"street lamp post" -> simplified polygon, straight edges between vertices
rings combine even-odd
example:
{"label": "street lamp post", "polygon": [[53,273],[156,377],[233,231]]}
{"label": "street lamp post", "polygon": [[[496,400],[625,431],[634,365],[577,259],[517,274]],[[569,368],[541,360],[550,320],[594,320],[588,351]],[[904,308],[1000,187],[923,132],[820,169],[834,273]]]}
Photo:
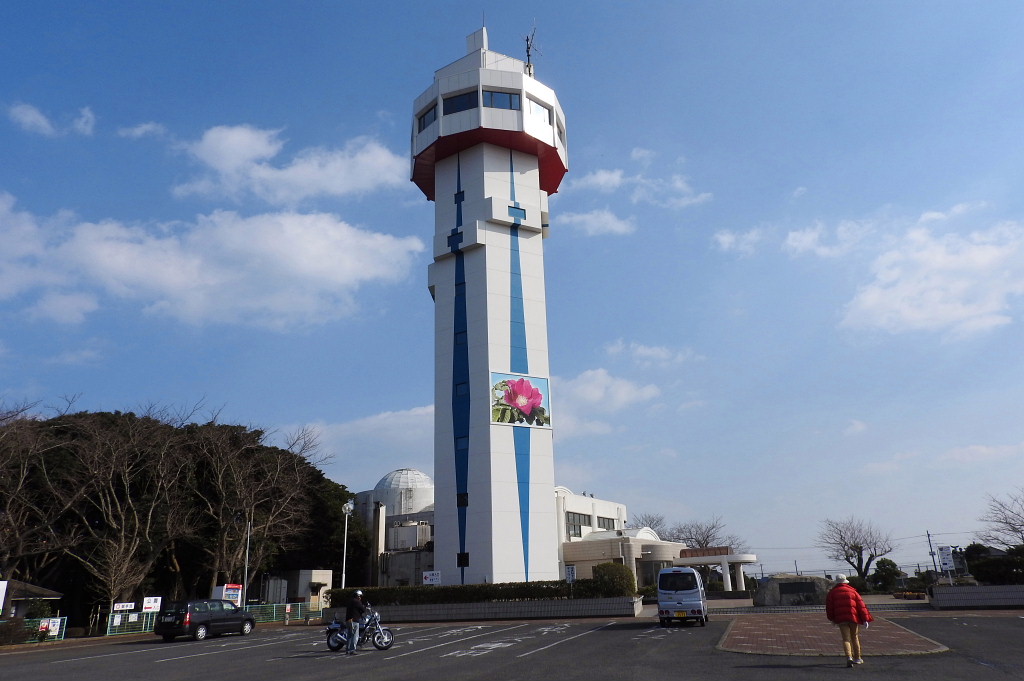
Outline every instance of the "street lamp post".
{"label": "street lamp post", "polygon": [[341,588],[345,590],[346,584],[346,573],[347,551],[348,527],[349,517],[353,511],[354,507],[351,501],[344,503],[342,509],[345,515],[343,550],[342,575],[341,578]]}
{"label": "street lamp post", "polygon": [[241,607],[244,608],[247,606],[247,597],[249,574],[249,557],[251,528],[251,521],[247,521],[245,555],[245,561],[243,578],[242,601]]}

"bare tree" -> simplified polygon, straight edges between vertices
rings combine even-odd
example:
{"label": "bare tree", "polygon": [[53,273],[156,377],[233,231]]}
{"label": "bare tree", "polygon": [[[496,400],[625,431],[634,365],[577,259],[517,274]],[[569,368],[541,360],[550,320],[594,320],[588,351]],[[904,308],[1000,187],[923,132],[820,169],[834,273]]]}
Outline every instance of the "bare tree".
{"label": "bare tree", "polygon": [[[316,452],[315,436],[300,431],[289,443],[296,452],[263,445],[265,432],[244,427],[209,423],[188,428],[190,444],[198,463],[192,486],[206,532],[216,539],[201,548],[209,557],[211,588],[221,579],[249,581],[274,548],[290,546],[312,520],[304,507],[305,484],[313,469],[306,459]],[[249,574],[243,576],[247,547],[249,556]]]}
{"label": "bare tree", "polygon": [[118,412],[114,413],[80,414],[63,418],[68,449],[75,458],[86,492],[75,508],[80,526],[89,538],[86,543],[69,551],[99,583],[101,596],[110,603],[131,598],[169,543],[176,538],[189,535],[194,529],[193,514],[177,495],[179,485],[188,472],[188,460],[182,456],[177,430],[155,419]]}
{"label": "bare tree", "polygon": [[29,415],[30,404],[12,408],[0,408],[0,577],[7,579],[14,578],[31,581],[59,559],[62,554],[80,541],[81,533],[74,525],[60,521],[83,495],[81,482],[74,479],[57,451],[61,445],[47,423]]}
{"label": "bare tree", "polygon": [[817,537],[817,546],[826,551],[826,556],[834,560],[842,560],[852,567],[860,578],[866,578],[875,560],[892,552],[896,547],[889,533],[884,533],[870,522],[851,517],[840,521],[828,519],[822,521],[822,527]]}
{"label": "bare tree", "polygon": [[1009,494],[1005,500],[989,495],[987,512],[979,520],[987,524],[987,528],[978,534],[978,539],[986,543],[994,544],[1007,548],[1024,545],[1024,486]]}
{"label": "bare tree", "polygon": [[745,541],[737,535],[726,532],[726,525],[718,515],[707,521],[691,521],[684,523],[678,523],[672,526],[667,533],[667,537],[674,541],[681,541],[691,547],[700,548],[729,546],[733,552],[745,552],[747,549]]}
{"label": "bare tree", "polygon": [[664,540],[668,529],[668,525],[664,515],[653,513],[639,513],[634,515],[631,527],[640,528],[648,527],[654,531]]}

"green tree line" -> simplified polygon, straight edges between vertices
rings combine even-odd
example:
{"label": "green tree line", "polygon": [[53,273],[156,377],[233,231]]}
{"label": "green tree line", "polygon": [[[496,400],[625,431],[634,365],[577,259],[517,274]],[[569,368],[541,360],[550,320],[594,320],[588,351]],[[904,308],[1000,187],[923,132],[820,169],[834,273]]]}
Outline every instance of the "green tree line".
{"label": "green tree line", "polygon": [[[141,600],[142,596],[160,595],[166,598],[208,597],[215,585],[225,583],[260,584],[263,573],[302,568],[341,570],[344,524],[342,505],[354,496],[342,485],[326,479],[316,464],[323,464],[315,436],[307,429],[290,436],[283,447],[267,445],[268,433],[250,427],[218,423],[214,417],[202,424],[191,422],[191,415],[151,407],[140,414],[128,412],[64,413],[48,418],[31,415],[28,406],[0,409],[0,579],[20,579],[66,593],[62,603],[73,619],[109,610],[112,603]],[[349,528],[349,574],[358,580],[369,546],[368,533],[355,521]]]}

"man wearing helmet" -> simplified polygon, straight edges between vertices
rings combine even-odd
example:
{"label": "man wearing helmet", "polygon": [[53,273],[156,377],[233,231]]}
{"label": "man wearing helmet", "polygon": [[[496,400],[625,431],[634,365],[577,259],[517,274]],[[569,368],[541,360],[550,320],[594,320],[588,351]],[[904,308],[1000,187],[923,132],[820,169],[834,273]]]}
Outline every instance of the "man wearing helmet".
{"label": "man wearing helmet", "polygon": [[362,590],[356,590],[353,595],[346,608],[346,621],[348,628],[347,655],[354,655],[359,637],[360,622],[366,610],[362,600]]}

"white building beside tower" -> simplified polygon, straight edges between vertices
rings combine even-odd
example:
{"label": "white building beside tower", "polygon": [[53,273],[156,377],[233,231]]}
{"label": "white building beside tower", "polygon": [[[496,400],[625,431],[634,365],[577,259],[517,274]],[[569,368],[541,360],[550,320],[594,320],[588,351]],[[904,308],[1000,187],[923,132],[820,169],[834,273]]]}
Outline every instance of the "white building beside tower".
{"label": "white building beside tower", "polygon": [[567,169],[564,115],[553,90],[534,79],[531,64],[489,50],[486,28],[467,38],[467,55],[435,72],[433,84],[415,99],[412,138],[412,180],[435,205],[434,262],[429,266],[428,285],[435,304],[435,509],[434,562],[443,584],[549,580],[560,579],[551,428],[558,423],[550,403],[543,245],[548,223],[548,196],[556,191]]}

